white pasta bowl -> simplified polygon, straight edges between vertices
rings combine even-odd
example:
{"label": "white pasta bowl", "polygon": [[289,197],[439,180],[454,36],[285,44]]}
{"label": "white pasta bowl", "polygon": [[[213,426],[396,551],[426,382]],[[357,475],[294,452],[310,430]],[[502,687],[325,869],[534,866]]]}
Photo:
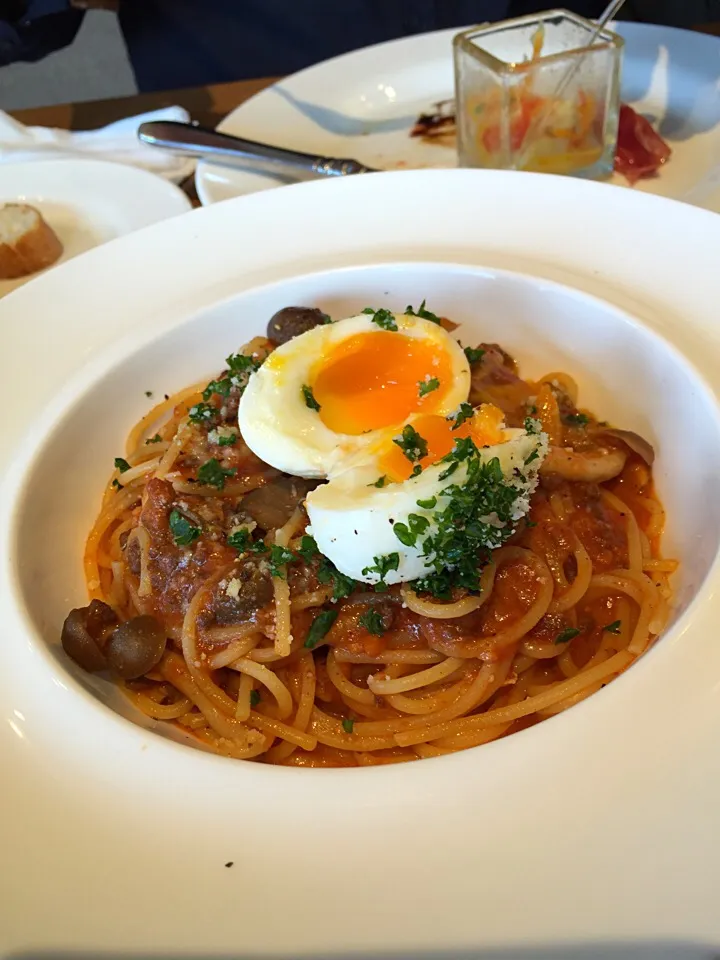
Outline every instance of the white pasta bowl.
{"label": "white pasta bowl", "polygon": [[[720,328],[714,316],[720,285],[714,259],[720,244],[720,220],[703,211],[601,185],[517,174],[427,171],[273,191],[215,206],[109,244],[26,286],[0,304],[0,397],[6,412],[0,448],[0,616],[0,768],[10,773],[0,801],[0,841],[13,882],[0,905],[0,953],[51,950],[96,954],[110,943],[123,953],[292,954],[431,956],[503,948],[505,958],[534,956],[521,943],[568,958],[591,946],[620,948],[629,942],[672,948],[692,940],[720,944],[720,922],[710,870],[720,857],[719,646],[715,638],[720,507],[714,492],[720,472]],[[562,369],[577,378],[582,406],[651,440],[657,452],[655,478],[669,518],[662,553],[680,559],[673,619],[657,644],[619,679],[568,712],[501,741],[434,760],[370,770],[299,771],[219,758],[157,735],[109,684],[75,670],[58,645],[66,611],[86,601],[81,552],[109,473],[130,427],[148,408],[147,391],[163,395],[216,372],[227,354],[260,331],[278,308],[291,304],[318,305],[337,318],[370,304],[400,309],[423,300],[459,323],[462,342],[496,341],[515,356],[527,377]],[[36,924],[37,902],[45,904],[42,929]]]}
{"label": "white pasta bowl", "polygon": [[[88,602],[82,567],[82,539],[94,523],[114,457],[123,452],[126,434],[156,398],[218,374],[225,357],[265,330],[270,317],[281,307],[294,304],[317,306],[337,319],[359,313],[367,303],[401,312],[405,304],[426,300],[433,310],[462,324],[456,334],[466,343],[497,342],[519,361],[521,373],[532,380],[557,369],[571,374],[580,386],[580,403],[617,427],[633,430],[651,441],[658,454],[654,475],[668,518],[663,554],[680,560],[680,569],[673,579],[675,599],[671,624],[680,620],[706,580],[720,545],[720,503],[712,496],[720,468],[720,418],[714,397],[688,362],[669,343],[618,308],[575,289],[526,275],[477,267],[437,263],[389,263],[300,276],[233,296],[158,332],[151,326],[108,352],[66,386],[67,411],[37,436],[37,451],[24,478],[11,551],[18,561],[18,606],[27,613],[32,632],[49,658],[49,664],[121,713],[171,738],[183,737],[172,724],[152,722],[130,706],[114,685],[77,669],[58,645],[60,628],[69,608]],[[72,463],[73,486],[56,483],[65,474]],[[48,551],[47,542],[62,544],[64,549]],[[703,468],[688,472],[688,463],[700,462]]]}

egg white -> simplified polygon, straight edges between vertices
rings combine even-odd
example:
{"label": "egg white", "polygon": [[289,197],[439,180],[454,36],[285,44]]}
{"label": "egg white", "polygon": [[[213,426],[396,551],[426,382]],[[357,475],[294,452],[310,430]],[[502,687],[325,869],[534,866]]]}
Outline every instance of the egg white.
{"label": "egg white", "polygon": [[[251,377],[240,402],[238,418],[241,433],[246,444],[263,461],[286,473],[309,478],[332,477],[353,465],[383,437],[396,435],[411,417],[392,427],[355,435],[337,433],[325,426],[316,410],[308,408],[302,394],[302,385],[310,383],[312,370],[323,356],[328,355],[337,344],[360,333],[376,332],[380,329],[366,313],[333,323],[316,327],[280,346]],[[470,382],[469,365],[461,347],[442,327],[425,318],[396,314],[398,334],[428,341],[450,358],[453,376],[452,383],[442,401],[433,411],[441,415],[451,414],[468,397]]]}
{"label": "egg white", "polygon": [[[441,491],[451,485],[462,485],[467,476],[467,463],[463,462],[449,479],[440,480],[440,475],[447,467],[446,463],[437,464],[424,470],[419,476],[378,488],[373,485],[378,471],[370,464],[349,471],[310,492],[306,500],[311,532],[320,550],[346,575],[365,583],[378,583],[378,574],[365,574],[362,570],[375,565],[375,558],[393,553],[399,554],[399,568],[386,574],[385,581],[389,584],[414,580],[427,574],[429,570],[421,548],[422,541],[438,530],[433,517],[436,509],[443,509],[443,499],[431,510],[418,507],[417,501],[438,497]],[[479,449],[480,461],[485,462],[497,457],[506,480],[518,490],[512,520],[517,521],[529,511],[531,495],[537,486],[538,470],[547,452],[547,435],[540,433],[529,433],[519,429],[511,429],[507,442]],[[415,547],[403,545],[392,530],[396,522],[406,523],[410,513],[426,517],[431,525]],[[535,450],[538,455],[530,464],[526,462]]]}

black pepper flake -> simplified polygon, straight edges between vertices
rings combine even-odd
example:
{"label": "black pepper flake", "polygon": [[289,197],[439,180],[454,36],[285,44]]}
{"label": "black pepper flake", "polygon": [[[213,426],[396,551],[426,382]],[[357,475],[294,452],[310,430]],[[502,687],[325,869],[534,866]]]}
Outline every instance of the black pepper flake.
{"label": "black pepper flake", "polygon": [[168,394],[164,394],[164,398],[166,401],[169,400],[169,396]]}
{"label": "black pepper flake", "polygon": [[234,864],[234,861],[229,861],[225,863],[225,867],[227,868],[231,868]]}
{"label": "black pepper flake", "polygon": [[148,390],[145,391],[145,396],[149,398],[153,395],[152,391]]}

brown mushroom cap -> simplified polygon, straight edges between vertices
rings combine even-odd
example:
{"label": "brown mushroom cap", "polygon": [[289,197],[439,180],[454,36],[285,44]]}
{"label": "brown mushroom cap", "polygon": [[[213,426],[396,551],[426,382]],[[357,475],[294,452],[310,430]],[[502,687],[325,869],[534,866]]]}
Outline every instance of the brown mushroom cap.
{"label": "brown mushroom cap", "polygon": [[166,646],[166,634],[159,622],[151,616],[143,615],[131,619],[118,626],[109,637],[105,650],[108,665],[117,675],[124,679],[136,679],[144,675],[155,667],[162,657]]}
{"label": "brown mushroom cap", "polygon": [[70,658],[88,672],[97,672],[107,669],[108,664],[105,652],[108,636],[118,623],[118,619],[112,609],[100,600],[93,600],[88,606],[71,610],[62,627],[61,640],[63,648]]}
{"label": "brown mushroom cap", "polygon": [[283,344],[317,326],[329,322],[329,317],[317,308],[290,306],[282,309],[275,313],[268,323],[267,332],[267,337],[278,345]]}

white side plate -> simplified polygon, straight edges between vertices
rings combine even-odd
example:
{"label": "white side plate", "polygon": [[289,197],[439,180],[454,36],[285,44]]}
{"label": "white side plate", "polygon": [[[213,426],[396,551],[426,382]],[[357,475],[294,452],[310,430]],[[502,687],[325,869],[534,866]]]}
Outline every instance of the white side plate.
{"label": "white side plate", "polygon": [[[285,79],[242,104],[227,116],[218,129],[246,138],[326,156],[355,158],[372,167],[388,169],[456,166],[456,151],[408,137],[419,112],[428,112],[434,102],[453,97],[452,38],[458,30],[444,30],[377,45],[321,63]],[[681,199],[720,213],[720,38],[682,30],[642,24],[618,23],[615,28],[626,40],[623,68],[622,98],[649,117],[673,148],[672,158],[657,177],[640,183],[635,190]],[[289,182],[283,179],[201,161],[196,172],[197,193],[204,205]],[[625,186],[625,179],[615,174],[612,182]]]}

